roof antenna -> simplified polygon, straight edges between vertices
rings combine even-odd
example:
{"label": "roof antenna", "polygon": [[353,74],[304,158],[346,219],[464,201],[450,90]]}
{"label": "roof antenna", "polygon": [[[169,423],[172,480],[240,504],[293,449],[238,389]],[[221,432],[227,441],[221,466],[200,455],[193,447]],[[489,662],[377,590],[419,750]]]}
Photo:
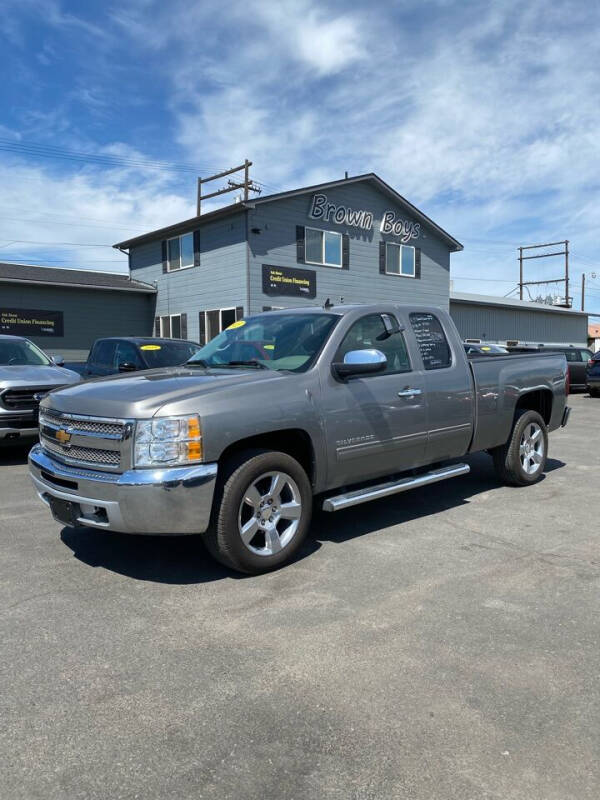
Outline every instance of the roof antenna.
{"label": "roof antenna", "polygon": [[330,298],[327,298],[323,306],[324,310],[328,310],[333,307],[334,304],[330,301]]}
{"label": "roof antenna", "polygon": [[348,171],[345,171],[345,180],[348,180]]}

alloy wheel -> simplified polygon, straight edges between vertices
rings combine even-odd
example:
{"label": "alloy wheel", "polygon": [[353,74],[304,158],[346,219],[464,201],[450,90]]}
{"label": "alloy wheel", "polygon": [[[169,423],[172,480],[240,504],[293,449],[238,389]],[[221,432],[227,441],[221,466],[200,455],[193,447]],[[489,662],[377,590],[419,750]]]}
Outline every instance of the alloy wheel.
{"label": "alloy wheel", "polygon": [[298,486],[291,476],[281,470],[263,474],[249,485],[241,502],[238,514],[238,530],[244,545],[252,552],[260,556],[271,556],[277,554],[290,543],[298,529],[302,512],[301,494]]}

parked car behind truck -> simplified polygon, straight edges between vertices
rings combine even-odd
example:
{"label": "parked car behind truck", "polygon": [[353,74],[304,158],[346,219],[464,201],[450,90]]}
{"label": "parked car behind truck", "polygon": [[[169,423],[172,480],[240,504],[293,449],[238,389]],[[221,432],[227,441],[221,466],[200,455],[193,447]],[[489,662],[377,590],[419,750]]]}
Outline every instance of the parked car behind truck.
{"label": "parked car behind truck", "polygon": [[30,472],[37,491],[56,519],[66,525],[145,534],[203,533],[208,550],[223,563],[243,572],[258,573],[278,567],[294,556],[309,528],[314,498],[328,513],[469,472],[465,463],[442,464],[476,451],[489,451],[502,482],[523,487],[541,479],[547,455],[548,433],[567,423],[565,356],[555,352],[468,358],[450,315],[436,308],[385,305],[277,310],[238,321],[202,348],[184,367],[144,372],[83,384],[54,393],[41,403],[40,444],[30,452]]}
{"label": "parked car behind truck", "polygon": [[103,377],[121,372],[127,372],[180,365],[185,363],[201,348],[199,344],[185,340],[166,339],[155,337],[117,337],[95,340],[82,371],[84,378]]}
{"label": "parked car behind truck", "polygon": [[30,440],[38,435],[38,422],[37,413],[40,396],[56,388],[79,381],[79,375],[60,366],[63,359],[59,356],[52,358],[46,354],[32,342],[22,336],[0,335],[0,442],[9,442],[16,443],[21,439]]}

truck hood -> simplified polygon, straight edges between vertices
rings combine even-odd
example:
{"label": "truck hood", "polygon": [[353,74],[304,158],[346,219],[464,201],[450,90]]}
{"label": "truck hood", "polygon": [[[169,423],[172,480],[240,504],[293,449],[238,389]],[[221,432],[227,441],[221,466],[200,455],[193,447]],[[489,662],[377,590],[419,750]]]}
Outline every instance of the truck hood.
{"label": "truck hood", "polygon": [[27,386],[61,386],[65,384],[71,384],[80,381],[80,377],[76,372],[63,368],[55,366],[15,365],[0,366],[0,388]]}
{"label": "truck hood", "polygon": [[287,373],[268,370],[246,369],[211,369],[175,367],[163,369],[149,370],[127,375],[119,375],[87,381],[57,391],[44,400],[42,405],[60,411],[95,416],[121,418],[148,418],[154,415],[164,406],[190,400],[189,413],[199,410],[193,401],[204,395],[238,386],[242,387],[258,382],[279,381],[285,379]]}

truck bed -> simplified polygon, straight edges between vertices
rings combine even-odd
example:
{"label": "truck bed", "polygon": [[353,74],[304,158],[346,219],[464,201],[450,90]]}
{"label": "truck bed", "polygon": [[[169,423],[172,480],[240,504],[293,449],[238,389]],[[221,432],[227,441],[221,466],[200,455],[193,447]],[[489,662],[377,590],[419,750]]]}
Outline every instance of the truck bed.
{"label": "truck bed", "polygon": [[565,376],[566,370],[566,360],[564,354],[555,352],[533,352],[490,356],[472,356],[467,359],[473,380],[475,396],[475,410],[474,433],[470,448],[471,452],[490,449],[506,442],[513,423],[516,405],[520,396],[526,393],[533,393],[531,399],[539,397],[544,401],[546,421],[550,431],[560,427],[564,402],[555,402],[559,399],[564,401],[566,394]]}

